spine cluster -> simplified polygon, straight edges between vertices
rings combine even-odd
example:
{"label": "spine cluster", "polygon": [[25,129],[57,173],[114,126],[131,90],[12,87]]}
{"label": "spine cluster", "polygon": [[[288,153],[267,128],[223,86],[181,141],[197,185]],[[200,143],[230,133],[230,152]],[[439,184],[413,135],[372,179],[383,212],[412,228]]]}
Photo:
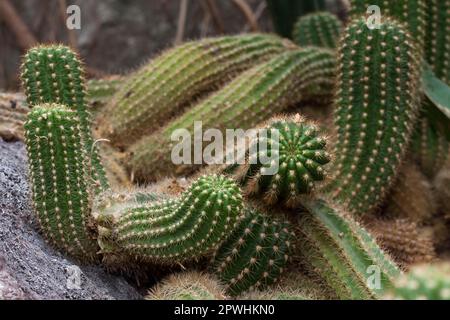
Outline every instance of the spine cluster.
{"label": "spine cluster", "polygon": [[336,48],[343,26],[341,21],[333,14],[327,12],[311,13],[300,18],[294,26],[293,37],[293,41],[300,46],[314,46],[328,48]]}

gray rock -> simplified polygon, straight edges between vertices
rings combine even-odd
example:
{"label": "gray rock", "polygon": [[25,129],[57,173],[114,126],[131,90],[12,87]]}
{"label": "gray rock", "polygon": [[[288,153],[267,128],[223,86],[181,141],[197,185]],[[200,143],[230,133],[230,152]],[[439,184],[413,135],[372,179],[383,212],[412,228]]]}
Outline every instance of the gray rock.
{"label": "gray rock", "polygon": [[92,265],[88,266],[79,265],[47,245],[39,233],[30,202],[30,193],[27,180],[26,152],[22,142],[6,143],[0,137],[0,299],[19,299],[23,298],[36,299],[140,299],[141,297],[137,290],[121,277],[106,273],[101,266]]}

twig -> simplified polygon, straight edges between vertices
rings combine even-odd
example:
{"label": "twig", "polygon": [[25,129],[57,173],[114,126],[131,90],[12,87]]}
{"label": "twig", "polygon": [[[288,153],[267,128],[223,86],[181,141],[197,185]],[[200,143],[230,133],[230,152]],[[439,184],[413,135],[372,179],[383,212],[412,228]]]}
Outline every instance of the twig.
{"label": "twig", "polygon": [[219,13],[219,11],[216,5],[215,0],[204,0],[213,20],[215,27],[219,34],[223,34],[225,31],[224,24]]}
{"label": "twig", "polygon": [[259,26],[257,20],[251,8],[245,0],[233,0],[233,2],[240,10],[244,15],[247,20],[247,22],[250,26],[251,30],[254,32],[260,31]]}
{"label": "twig", "polygon": [[[256,21],[260,21],[259,20],[267,7],[267,2],[265,1],[261,1],[263,2],[260,2],[256,10],[254,16],[255,14]],[[249,28],[249,27],[247,23],[243,30],[243,32],[248,32]]]}
{"label": "twig", "polygon": [[20,17],[15,9],[9,1],[10,0],[0,0],[0,18],[5,22],[7,26],[14,34],[20,47],[25,50],[37,44],[37,40],[36,39],[22,19]]}
{"label": "twig", "polygon": [[180,7],[178,20],[178,24],[176,36],[174,42],[175,46],[176,45],[180,44],[183,40],[184,36],[185,26],[187,14],[188,4],[188,0],[180,0]]}
{"label": "twig", "polygon": [[[67,32],[69,46],[74,49],[76,50],[78,46],[78,43],[76,34],[73,29],[66,28]],[[66,0],[58,0],[59,5],[60,9],[61,18],[64,24],[66,22],[67,18],[68,18],[66,8],[67,10],[67,4]]]}

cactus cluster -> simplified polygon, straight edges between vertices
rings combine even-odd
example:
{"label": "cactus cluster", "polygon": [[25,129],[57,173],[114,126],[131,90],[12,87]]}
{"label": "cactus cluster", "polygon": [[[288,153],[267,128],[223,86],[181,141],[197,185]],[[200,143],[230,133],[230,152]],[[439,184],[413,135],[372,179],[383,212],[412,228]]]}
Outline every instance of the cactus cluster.
{"label": "cactus cluster", "polygon": [[[30,109],[27,115],[17,113],[24,126],[33,204],[38,223],[45,239],[58,249],[86,263],[101,263],[110,271],[145,273],[157,282],[146,299],[380,299],[390,290],[399,298],[448,298],[447,265],[425,272],[416,270],[413,265],[432,261],[440,253],[429,233],[430,226],[438,225],[445,229],[444,215],[448,213],[448,141],[444,133],[447,126],[434,121],[432,102],[422,99],[420,84],[421,60],[428,60],[438,76],[447,81],[448,75],[448,0],[432,0],[427,8],[422,1],[369,1],[382,8],[380,28],[370,29],[364,16],[368,1],[353,0],[351,18],[345,28],[332,14],[320,13],[299,18],[294,35],[301,47],[273,35],[257,34],[218,37],[192,41],[168,50],[134,73],[120,78],[92,80],[86,85],[81,61],[71,49],[60,45],[41,45],[31,49],[24,57],[21,76]],[[244,162],[210,167],[196,175],[192,174],[204,163],[174,164],[171,158],[175,145],[171,135],[180,128],[192,139],[187,142],[191,160],[204,152],[206,142],[202,140],[200,151],[196,140],[196,121],[202,121],[202,130],[213,129],[222,134],[228,129],[265,129],[249,140],[243,151]],[[305,102],[313,111],[323,105],[334,106],[334,128],[327,128],[330,122],[314,123],[299,115]],[[163,177],[183,175],[184,184],[171,193]],[[406,282],[395,282],[402,273],[401,269],[413,268]],[[95,114],[95,126],[88,106],[101,105]],[[144,187],[135,184],[155,181],[156,186]],[[97,142],[110,139],[99,148]],[[325,137],[319,128],[331,133]],[[1,106],[0,119],[6,115]]]}
{"label": "cactus cluster", "polygon": [[299,18],[294,27],[293,36],[293,41],[301,46],[314,46],[328,48],[336,48],[343,26],[341,21],[333,14],[326,12],[321,12],[317,13],[313,13]]}

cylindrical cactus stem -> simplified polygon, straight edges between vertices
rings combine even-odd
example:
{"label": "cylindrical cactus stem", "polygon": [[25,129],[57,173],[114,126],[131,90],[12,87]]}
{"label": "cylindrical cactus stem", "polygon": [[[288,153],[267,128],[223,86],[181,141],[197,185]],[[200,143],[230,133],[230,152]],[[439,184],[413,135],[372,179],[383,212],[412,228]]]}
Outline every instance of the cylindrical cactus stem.
{"label": "cylindrical cactus stem", "polygon": [[171,159],[171,152],[175,144],[170,138],[176,129],[186,129],[193,138],[196,121],[202,121],[202,129],[219,129],[223,133],[228,129],[241,129],[246,130],[252,128],[276,114],[308,97],[314,97],[331,94],[333,85],[335,70],[335,61],[334,54],[328,50],[315,48],[305,48],[284,53],[243,73],[226,86],[169,123],[156,134],[145,138],[133,145],[130,149],[131,158],[128,165],[130,170],[139,181],[154,180],[158,174],[163,176],[195,169],[195,164],[188,164],[184,167],[175,165]]}
{"label": "cylindrical cactus stem", "polygon": [[269,218],[252,209],[246,208],[244,217],[216,252],[213,261],[213,267],[220,280],[227,285],[226,289],[229,294],[235,296],[249,290],[262,288],[275,282],[282,273],[289,258],[293,234],[288,223],[275,220]]}
{"label": "cylindrical cactus stem", "polygon": [[94,238],[95,234],[91,229],[90,210],[91,195],[89,191],[89,176],[86,153],[81,136],[81,126],[76,112],[58,104],[43,104],[35,106],[29,114],[25,127],[25,134],[30,172],[33,203],[41,229],[46,239],[58,248],[85,261],[91,261],[95,259],[98,246]]}
{"label": "cylindrical cactus stem", "polygon": [[303,201],[309,213],[301,214],[297,245],[303,267],[334,291],[337,299],[374,299],[379,298],[383,291],[391,286],[393,278],[400,274],[399,269],[383,251],[379,248],[374,239],[347,214],[335,209],[323,200]]}
{"label": "cylindrical cactus stem", "polygon": [[87,99],[90,104],[106,104],[125,82],[126,78],[120,76],[114,75],[106,78],[96,79],[92,79],[88,80],[86,85],[87,89]]}
{"label": "cylindrical cactus stem", "polygon": [[419,79],[419,63],[416,46],[406,30],[396,22],[390,19],[383,19],[379,29],[369,30],[363,17],[351,22],[344,32],[339,55],[339,71],[336,98],[335,122],[338,132],[334,152],[335,157],[333,175],[326,190],[332,192],[334,197],[346,205],[349,211],[356,214],[366,214],[376,209],[384,199],[387,192],[394,182],[409,144],[420,106]]}
{"label": "cylindrical cactus stem", "polygon": [[43,103],[56,103],[64,105],[77,112],[81,128],[80,135],[81,133],[86,152],[92,164],[91,175],[98,187],[98,191],[110,188],[104,171],[97,148],[94,143],[91,134],[91,116],[87,109],[85,87],[84,72],[80,61],[76,54],[70,48],[60,45],[41,45],[28,50],[25,56],[21,68],[21,77],[28,103],[31,107]]}
{"label": "cylindrical cactus stem", "polygon": [[450,85],[450,5],[450,0],[426,0],[426,25],[425,48],[425,58],[430,64],[436,76],[449,85]]}
{"label": "cylindrical cactus stem", "polygon": [[329,48],[336,48],[343,27],[342,23],[337,16],[327,12],[317,12],[300,17],[294,26],[293,35],[293,41],[300,46],[313,46]]}
{"label": "cylindrical cactus stem", "polygon": [[431,265],[427,264],[424,264],[416,266],[408,273],[395,280],[395,288],[392,289],[385,295],[385,299],[406,300],[450,300],[450,264],[447,262],[443,262]]}
{"label": "cylindrical cactus stem", "polygon": [[404,24],[417,44],[418,53],[421,57],[424,48],[426,31],[426,11],[428,4],[428,0],[397,0],[393,1],[387,0],[351,0],[351,5],[350,16],[353,18],[358,18],[367,15],[368,8],[371,6],[378,6],[380,9],[381,18],[384,19],[390,17],[395,19]]}
{"label": "cylindrical cactus stem", "polygon": [[289,46],[295,47],[287,41],[273,35],[250,34],[245,35],[211,38],[190,42],[171,49],[152,61],[130,78],[106,109],[101,129],[111,140],[114,145],[125,146],[149,133],[156,131],[162,124],[181,112],[186,105],[196,97],[229,80],[241,72],[257,64],[267,60],[274,55],[283,52]]}
{"label": "cylindrical cactus stem", "polygon": [[[268,204],[283,203],[289,206],[298,205],[302,195],[311,193],[315,186],[315,182],[324,180],[326,173],[325,166],[330,160],[330,156],[326,151],[326,138],[320,134],[316,125],[303,119],[298,115],[291,117],[276,117],[268,121],[264,135],[259,135],[250,142],[246,163],[236,167],[232,176],[242,184],[244,192],[251,196],[260,196]],[[267,164],[269,158],[273,160]]]}
{"label": "cylindrical cactus stem", "polygon": [[144,262],[153,263],[171,264],[194,259],[210,254],[225,238],[232,229],[241,214],[242,206],[242,198],[239,188],[233,180],[220,176],[212,175],[199,178],[183,193],[179,199],[171,199],[144,206],[124,210],[122,215],[112,223],[111,235],[117,248],[123,252]]}
{"label": "cylindrical cactus stem", "polygon": [[215,277],[211,275],[193,271],[189,272],[185,272],[180,274],[174,274],[165,279],[163,279],[161,283],[157,284],[155,288],[151,289],[145,299],[148,300],[225,300],[226,296],[224,290]]}

